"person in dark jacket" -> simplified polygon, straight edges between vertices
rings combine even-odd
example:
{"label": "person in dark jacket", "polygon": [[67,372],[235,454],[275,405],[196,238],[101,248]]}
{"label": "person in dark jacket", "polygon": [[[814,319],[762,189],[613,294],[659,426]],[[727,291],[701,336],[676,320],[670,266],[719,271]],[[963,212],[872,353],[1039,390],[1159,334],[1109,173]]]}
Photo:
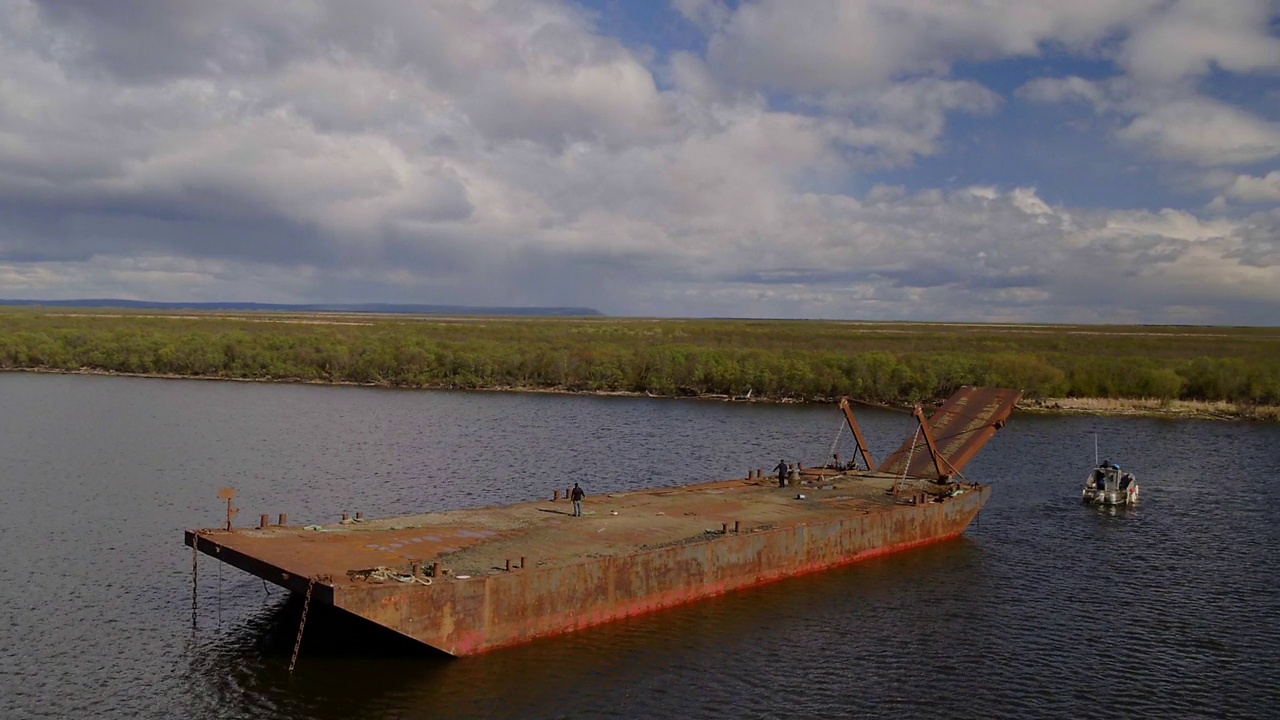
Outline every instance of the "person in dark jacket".
{"label": "person in dark jacket", "polygon": [[582,516],[582,501],[585,496],[585,492],[580,487],[578,483],[575,483],[571,491],[570,498],[573,504],[573,516],[578,517]]}
{"label": "person in dark jacket", "polygon": [[777,473],[778,479],[779,487],[786,487],[789,467],[783,458],[775,469]]}

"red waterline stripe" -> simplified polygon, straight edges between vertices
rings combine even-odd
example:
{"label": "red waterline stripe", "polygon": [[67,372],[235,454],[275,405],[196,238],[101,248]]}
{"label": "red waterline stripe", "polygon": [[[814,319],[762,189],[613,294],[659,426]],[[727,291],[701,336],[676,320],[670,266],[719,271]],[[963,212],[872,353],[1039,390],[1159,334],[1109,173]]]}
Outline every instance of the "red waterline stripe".
{"label": "red waterline stripe", "polygon": [[575,622],[560,624],[554,629],[527,636],[515,637],[494,643],[484,630],[461,632],[450,654],[461,656],[477,654],[500,648],[522,644],[533,640],[558,636],[614,621],[681,606],[732,592],[758,587],[776,582],[932,544],[956,538],[963,534],[966,524],[960,530],[950,533],[866,550],[849,557],[830,562],[813,563],[766,575],[740,583],[725,581],[665,592],[627,603],[574,616]]}

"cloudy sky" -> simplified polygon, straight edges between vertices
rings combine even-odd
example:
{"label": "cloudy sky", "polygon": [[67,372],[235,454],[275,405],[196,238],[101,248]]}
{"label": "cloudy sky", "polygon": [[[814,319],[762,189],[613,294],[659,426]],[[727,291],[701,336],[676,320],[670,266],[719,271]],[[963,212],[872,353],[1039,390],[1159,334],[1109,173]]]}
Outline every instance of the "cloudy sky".
{"label": "cloudy sky", "polygon": [[588,306],[619,315],[1280,324],[1280,0],[636,0],[0,0],[0,297]]}

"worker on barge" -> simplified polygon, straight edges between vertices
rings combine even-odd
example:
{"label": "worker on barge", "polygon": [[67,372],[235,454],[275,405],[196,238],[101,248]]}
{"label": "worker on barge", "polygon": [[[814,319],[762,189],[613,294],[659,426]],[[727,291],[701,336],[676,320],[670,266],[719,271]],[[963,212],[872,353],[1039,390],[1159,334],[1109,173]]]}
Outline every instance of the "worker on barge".
{"label": "worker on barge", "polygon": [[572,500],[573,508],[573,516],[578,517],[582,517],[582,501],[585,496],[585,492],[580,487],[578,483],[575,483],[571,491],[570,498]]}
{"label": "worker on barge", "polygon": [[778,465],[775,469],[777,473],[779,487],[787,487],[787,479],[790,469],[785,459],[781,459]]}

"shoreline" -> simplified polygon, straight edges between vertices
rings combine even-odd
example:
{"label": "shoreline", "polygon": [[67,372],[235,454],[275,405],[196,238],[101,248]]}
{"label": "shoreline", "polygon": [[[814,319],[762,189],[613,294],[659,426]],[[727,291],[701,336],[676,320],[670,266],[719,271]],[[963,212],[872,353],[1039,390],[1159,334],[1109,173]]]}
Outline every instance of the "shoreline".
{"label": "shoreline", "polygon": [[[1045,415],[1079,415],[1101,417],[1120,417],[1211,420],[1245,422],[1249,421],[1280,422],[1280,406],[1259,405],[1246,407],[1225,401],[1165,400],[1142,398],[1047,398],[1019,401],[1015,407],[1017,411]],[[818,398],[803,400],[791,398],[739,397],[717,394],[662,395],[652,393],[617,390],[574,390],[563,388],[500,386],[470,388],[447,386],[408,386],[389,383],[312,380],[297,378],[261,378],[126,372],[84,368],[72,370],[40,367],[0,368],[0,372],[26,372],[44,374],[109,376],[175,380],[227,381],[233,382],[361,387],[407,390],[458,390],[488,392],[509,392],[610,397],[633,397],[775,404],[801,404],[824,405],[838,402],[837,398]],[[911,405],[896,406],[851,399],[854,404],[893,411],[910,412]]]}
{"label": "shoreline", "polygon": [[1018,410],[1034,414],[1057,415],[1080,415],[1104,417],[1136,417],[1178,419],[1201,419],[1246,422],[1251,421],[1280,422],[1280,406],[1261,405],[1255,406],[1242,406],[1224,401],[1212,402],[1208,401],[1119,398],[1052,398],[1043,400],[1021,401],[1017,406]]}

